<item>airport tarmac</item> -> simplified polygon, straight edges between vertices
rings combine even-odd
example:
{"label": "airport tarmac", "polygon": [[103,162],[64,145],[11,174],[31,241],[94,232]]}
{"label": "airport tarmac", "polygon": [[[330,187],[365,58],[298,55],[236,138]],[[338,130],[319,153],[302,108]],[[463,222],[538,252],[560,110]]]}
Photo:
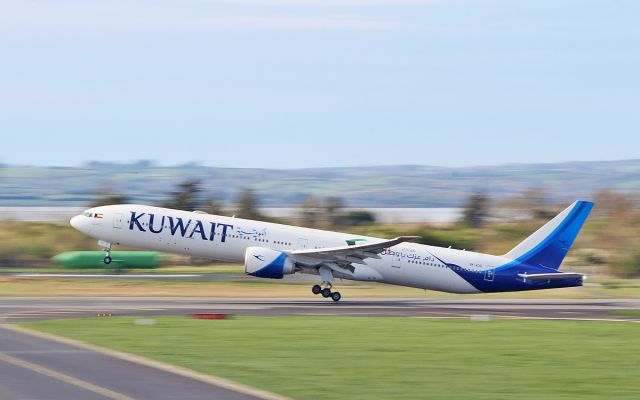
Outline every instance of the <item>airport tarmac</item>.
{"label": "airport tarmac", "polygon": [[142,400],[207,399],[254,400],[263,398],[177,374],[163,369],[126,360],[98,351],[13,330],[0,325],[0,398],[5,399],[37,400],[100,399],[125,400],[138,399]]}
{"label": "airport tarmac", "polygon": [[466,318],[479,315],[498,317],[521,318],[633,320],[640,320],[640,316],[630,316],[616,315],[616,311],[629,310],[640,310],[640,299],[538,300],[484,299],[478,298],[449,300],[443,299],[420,300],[402,299],[344,299],[337,303],[310,294],[309,298],[250,299],[244,298],[176,297],[12,297],[0,298],[0,319],[6,322],[15,322],[62,318],[91,317],[98,315],[129,316],[187,315],[195,313],[223,313],[235,315],[325,315],[370,316],[439,317],[459,317]]}

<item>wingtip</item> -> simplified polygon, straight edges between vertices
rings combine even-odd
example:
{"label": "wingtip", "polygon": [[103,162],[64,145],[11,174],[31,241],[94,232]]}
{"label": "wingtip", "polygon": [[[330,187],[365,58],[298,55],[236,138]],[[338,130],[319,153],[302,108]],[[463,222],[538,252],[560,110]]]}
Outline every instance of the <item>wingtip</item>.
{"label": "wingtip", "polygon": [[576,206],[582,206],[591,211],[595,205],[596,204],[592,201],[583,200],[579,200],[575,202]]}

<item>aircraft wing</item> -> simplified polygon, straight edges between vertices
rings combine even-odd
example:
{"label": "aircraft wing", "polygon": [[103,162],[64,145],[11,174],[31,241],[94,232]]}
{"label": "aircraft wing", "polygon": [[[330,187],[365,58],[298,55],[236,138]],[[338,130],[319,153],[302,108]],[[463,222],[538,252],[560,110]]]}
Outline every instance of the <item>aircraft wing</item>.
{"label": "aircraft wing", "polygon": [[531,274],[518,274],[518,276],[522,278],[526,281],[544,281],[565,279],[574,278],[583,278],[587,276],[581,273],[565,272],[559,272],[557,273],[553,273]]}
{"label": "aircraft wing", "polygon": [[324,262],[333,262],[340,265],[357,264],[366,264],[365,259],[370,258],[381,259],[378,253],[385,249],[407,241],[418,239],[420,236],[401,236],[393,239],[372,243],[367,243],[337,247],[316,249],[300,249],[287,252],[303,263],[308,264],[318,264]]}

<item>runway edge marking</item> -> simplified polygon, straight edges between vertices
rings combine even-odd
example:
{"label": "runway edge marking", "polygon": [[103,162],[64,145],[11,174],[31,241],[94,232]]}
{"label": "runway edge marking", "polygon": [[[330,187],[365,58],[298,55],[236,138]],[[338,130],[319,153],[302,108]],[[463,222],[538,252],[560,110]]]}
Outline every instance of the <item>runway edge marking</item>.
{"label": "runway edge marking", "polygon": [[115,350],[105,348],[77,340],[59,336],[18,326],[13,324],[1,323],[1,327],[21,333],[87,349],[116,358],[157,369],[227,389],[266,400],[293,400],[293,399],[263,390],[255,388],[217,376],[198,372],[182,367],[154,360],[140,356]]}
{"label": "runway edge marking", "polygon": [[76,386],[86,390],[114,400],[133,400],[133,399],[125,395],[74,377],[50,369],[18,358],[13,357],[0,351],[0,361],[32,371],[48,377],[56,379],[62,382]]}

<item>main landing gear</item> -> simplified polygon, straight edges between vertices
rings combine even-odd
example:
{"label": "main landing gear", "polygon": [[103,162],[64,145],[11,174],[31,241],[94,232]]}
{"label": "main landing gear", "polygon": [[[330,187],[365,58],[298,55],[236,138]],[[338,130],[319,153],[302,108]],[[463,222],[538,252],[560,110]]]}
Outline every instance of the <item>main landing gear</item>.
{"label": "main landing gear", "polygon": [[312,288],[312,293],[316,295],[321,294],[324,298],[328,298],[330,297],[334,302],[338,302],[341,298],[341,294],[338,292],[332,292],[331,290],[331,286],[329,283],[329,287],[322,288],[320,285],[314,285]]}
{"label": "main landing gear", "polygon": [[331,298],[334,302],[338,302],[341,298],[341,294],[338,292],[331,292],[332,284],[334,279],[332,274],[331,269],[326,266],[322,266],[318,269],[318,273],[323,280],[322,285],[314,285],[312,288],[312,293],[318,295],[316,294],[321,294],[325,298]]}

